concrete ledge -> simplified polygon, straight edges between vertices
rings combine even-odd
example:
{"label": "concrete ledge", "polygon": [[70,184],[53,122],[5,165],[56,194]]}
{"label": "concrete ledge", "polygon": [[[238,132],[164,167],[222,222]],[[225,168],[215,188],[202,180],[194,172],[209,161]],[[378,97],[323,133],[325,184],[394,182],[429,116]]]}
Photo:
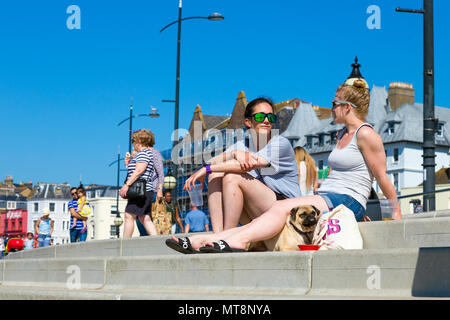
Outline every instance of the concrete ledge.
{"label": "concrete ledge", "polygon": [[79,259],[74,258],[70,259],[35,259],[11,260],[3,262],[3,273],[2,286],[16,286],[47,287],[71,289],[90,289],[94,288],[98,289],[103,287],[105,274],[105,261],[101,259],[95,259],[89,258]]}
{"label": "concrete ledge", "polygon": [[296,252],[238,253],[232,254],[162,255],[158,256],[97,259],[93,258],[73,259],[41,259],[7,260],[2,263],[3,275],[0,290],[17,287],[26,287],[56,289],[72,291],[97,289],[96,293],[101,292],[146,292],[153,295],[159,292],[172,296],[183,291],[187,299],[189,292],[216,295],[254,296],[277,297],[321,297],[325,296],[348,297],[450,297],[450,247],[433,248],[382,249],[334,251]]}
{"label": "concrete ledge", "polygon": [[437,247],[446,246],[450,246],[450,218],[444,217],[439,218],[419,219],[413,219],[394,221],[363,222],[358,224],[363,240],[364,249],[401,248]]}

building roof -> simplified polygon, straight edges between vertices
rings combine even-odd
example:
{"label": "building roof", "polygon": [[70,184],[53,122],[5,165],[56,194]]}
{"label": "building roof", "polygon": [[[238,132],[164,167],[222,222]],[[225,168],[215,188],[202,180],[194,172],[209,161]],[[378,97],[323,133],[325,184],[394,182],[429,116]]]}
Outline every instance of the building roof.
{"label": "building roof", "polygon": [[70,192],[71,187],[69,183],[64,184],[48,183],[37,183],[35,189],[32,199],[35,200],[42,200],[46,199],[59,200],[68,200],[72,199]]}

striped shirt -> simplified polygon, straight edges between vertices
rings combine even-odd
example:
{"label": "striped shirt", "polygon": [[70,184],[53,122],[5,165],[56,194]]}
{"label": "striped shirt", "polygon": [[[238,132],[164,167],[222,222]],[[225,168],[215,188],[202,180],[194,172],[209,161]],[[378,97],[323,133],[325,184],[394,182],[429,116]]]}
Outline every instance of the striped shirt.
{"label": "striped shirt", "polygon": [[[70,202],[69,200],[68,207],[70,213],[70,209],[74,209],[76,213],[78,207],[77,200],[71,200]],[[83,229],[83,222],[81,219],[77,219],[76,227],[75,228],[76,230],[80,230]],[[74,218],[71,214],[70,217],[70,228],[72,228],[73,224],[73,220]]]}
{"label": "striped shirt", "polygon": [[155,165],[154,164],[155,158],[151,149],[144,149],[135,156],[135,157],[131,159],[127,167],[128,172],[127,177],[127,181],[131,177],[134,172],[136,168],[136,163],[147,163],[146,169],[142,175],[138,178],[146,181],[146,191],[155,191],[158,189],[154,187],[154,181],[158,179],[157,173],[155,169]]}

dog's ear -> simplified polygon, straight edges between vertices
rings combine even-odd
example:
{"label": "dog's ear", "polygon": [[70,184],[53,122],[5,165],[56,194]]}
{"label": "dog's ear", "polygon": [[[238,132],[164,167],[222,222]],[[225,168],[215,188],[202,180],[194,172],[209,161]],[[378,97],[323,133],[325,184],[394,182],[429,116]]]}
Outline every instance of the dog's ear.
{"label": "dog's ear", "polygon": [[298,207],[295,207],[291,209],[290,214],[291,218],[294,220],[295,220],[297,211],[298,211]]}
{"label": "dog's ear", "polygon": [[313,205],[312,206],[313,210],[317,213],[315,214],[318,215],[320,214],[320,210],[318,209]]}

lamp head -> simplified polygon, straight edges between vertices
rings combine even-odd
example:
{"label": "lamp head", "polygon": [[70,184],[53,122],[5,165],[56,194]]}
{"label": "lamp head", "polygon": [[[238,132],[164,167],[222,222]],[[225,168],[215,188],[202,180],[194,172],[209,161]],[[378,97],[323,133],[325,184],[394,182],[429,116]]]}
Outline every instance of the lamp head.
{"label": "lamp head", "polygon": [[208,20],[217,21],[224,20],[224,17],[219,13],[216,12],[212,13],[212,14],[208,16]]}

